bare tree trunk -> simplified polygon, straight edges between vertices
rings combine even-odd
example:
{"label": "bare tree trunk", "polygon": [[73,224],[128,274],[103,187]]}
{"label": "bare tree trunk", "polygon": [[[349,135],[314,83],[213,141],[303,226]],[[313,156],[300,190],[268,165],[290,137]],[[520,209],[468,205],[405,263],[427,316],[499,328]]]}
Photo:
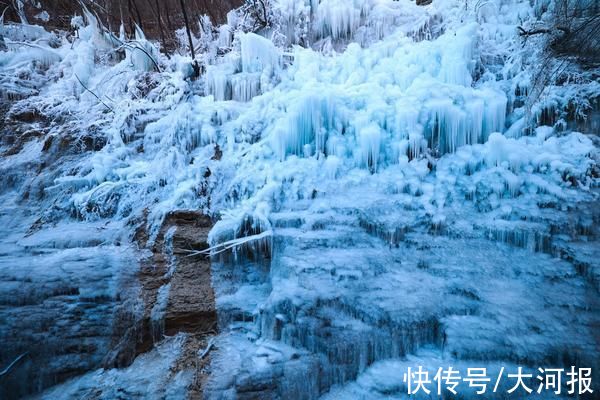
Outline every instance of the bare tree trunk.
{"label": "bare tree trunk", "polygon": [[165,12],[167,24],[167,29],[170,31],[172,31],[173,27],[170,16],[169,2],[165,2],[164,7],[165,5]]}
{"label": "bare tree trunk", "polygon": [[138,22],[137,23],[139,27],[143,30],[143,25],[141,15],[137,6],[136,0],[131,0],[133,4],[134,10],[135,10]]}
{"label": "bare tree trunk", "polygon": [[133,11],[132,0],[128,0],[128,13],[130,29],[130,34],[134,34],[135,32],[135,19],[133,15]]}
{"label": "bare tree trunk", "polygon": [[125,26],[125,23],[123,15],[122,1],[120,0],[119,1],[119,9],[120,21],[121,25]]}
{"label": "bare tree trunk", "polygon": [[[158,23],[158,26],[161,39],[161,42],[166,45],[166,38],[163,27],[161,17],[160,7],[160,3],[159,0],[155,0],[156,10],[153,9],[154,12]],[[151,5],[150,0],[149,0],[149,4]]]}
{"label": "bare tree trunk", "polygon": [[192,60],[192,65],[194,72],[195,77],[198,77],[200,73],[200,68],[198,63],[195,57],[195,52],[192,37],[190,26],[186,9],[184,2],[184,0],[180,0],[180,4],[182,11],[185,25],[188,38],[189,44]]}

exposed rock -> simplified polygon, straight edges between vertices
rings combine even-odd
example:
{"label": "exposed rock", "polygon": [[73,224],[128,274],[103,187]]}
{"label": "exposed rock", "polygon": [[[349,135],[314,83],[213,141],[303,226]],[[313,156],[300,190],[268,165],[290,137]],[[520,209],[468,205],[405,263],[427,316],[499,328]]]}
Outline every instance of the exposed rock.
{"label": "exposed rock", "polygon": [[[209,338],[216,330],[216,314],[210,275],[210,261],[203,257],[188,257],[188,250],[206,249],[206,236],[212,224],[209,218],[193,212],[178,212],[168,215],[152,248],[152,256],[140,262],[140,254],[133,249],[101,244],[108,242],[118,243],[116,231],[101,223],[96,226],[75,221],[53,228],[47,224],[41,229],[40,210],[23,208],[5,196],[4,208],[0,214],[0,262],[8,267],[0,270],[0,339],[4,349],[0,354],[0,370],[4,369],[20,356],[24,354],[0,379],[0,398],[12,399],[32,394],[69,379],[99,368],[128,368],[140,354],[148,352],[167,335],[171,337],[183,332],[182,355],[173,368],[173,376],[180,372],[193,376],[189,395],[199,399],[211,353],[201,359],[197,354],[207,347]],[[136,239],[144,248],[148,240],[146,232],[139,230]],[[18,258],[26,256],[31,261],[24,267],[12,268]],[[166,300],[164,310],[157,306],[161,292]],[[52,241],[48,242],[48,230],[56,229]],[[59,144],[61,139],[56,138],[49,148]],[[45,256],[34,258],[33,253]]]}
{"label": "exposed rock", "polygon": [[203,256],[190,257],[189,251],[206,249],[208,232],[212,226],[212,222],[208,217],[192,212],[178,212],[167,215],[164,228],[176,227],[172,242],[176,265],[172,276],[167,311],[165,317],[165,334],[170,335],[176,332],[188,332],[192,333],[213,332],[216,328],[216,315],[214,295],[210,278],[210,260]]}
{"label": "exposed rock", "polygon": [[[207,237],[212,224],[211,219],[199,213],[191,211],[177,211],[167,215],[152,246],[152,256],[142,264],[139,277],[142,287],[142,296],[145,305],[136,347],[136,354],[143,353],[151,349],[164,335],[173,336],[182,333],[187,335],[182,351],[182,356],[174,369],[182,371],[195,371],[190,393],[190,398],[200,398],[202,390],[207,374],[206,370],[210,360],[208,353],[202,358],[197,354],[207,348],[210,336],[216,334],[216,325],[217,317],[213,290],[211,284],[210,260],[202,256],[190,256],[190,252],[208,248]],[[135,238],[142,247],[148,244],[148,234],[144,228],[137,230]]]}
{"label": "exposed rock", "polygon": [[[2,347],[0,354],[0,370],[4,369],[21,354],[25,354],[0,380],[0,399],[20,398],[102,366],[107,354],[114,353],[113,346],[123,341],[135,319],[138,295],[135,277],[132,273],[136,266],[131,251],[114,246],[81,247],[51,248],[34,235],[27,239],[36,244],[30,246],[14,239],[23,233],[0,239],[0,246],[6,252],[0,255],[0,262],[3,266],[0,272],[0,340]],[[0,223],[10,231],[12,218],[23,222],[23,216],[17,215],[8,207],[0,216]],[[30,261],[14,268],[16,260],[24,256]],[[44,254],[36,258],[32,253]]]}

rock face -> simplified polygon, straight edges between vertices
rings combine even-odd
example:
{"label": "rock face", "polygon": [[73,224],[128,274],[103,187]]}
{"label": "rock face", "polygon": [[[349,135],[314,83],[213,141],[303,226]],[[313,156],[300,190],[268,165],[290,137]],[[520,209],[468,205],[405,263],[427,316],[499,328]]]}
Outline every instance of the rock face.
{"label": "rock face", "polygon": [[171,276],[167,306],[164,316],[164,334],[170,336],[180,333],[186,333],[186,340],[183,351],[176,368],[188,371],[193,371],[193,379],[189,388],[189,397],[193,399],[200,398],[205,383],[208,377],[207,367],[210,360],[209,352],[212,346],[211,337],[217,333],[217,314],[211,276],[211,262],[206,256],[190,256],[190,251],[204,250],[208,248],[207,237],[213,223],[210,218],[195,212],[174,212],[167,216],[163,227],[167,232],[175,227],[171,243],[173,261],[175,266]]}
{"label": "rock face", "polygon": [[[149,327],[142,336],[143,340],[138,343],[138,353],[145,352],[162,333],[171,336],[180,332],[193,333],[215,331],[216,313],[214,302],[214,294],[211,286],[210,273],[210,261],[203,256],[193,256],[192,252],[208,248],[206,241],[212,222],[208,217],[189,211],[168,213],[152,248],[152,256],[144,260],[140,272],[140,279],[145,306],[144,322]],[[143,246],[147,245],[147,238],[143,230],[138,230],[137,237],[138,243]],[[161,323],[153,331],[152,324],[157,322]]]}
{"label": "rock face", "polygon": [[[208,345],[208,338],[216,333],[216,313],[210,275],[210,262],[203,256],[189,257],[189,251],[206,249],[207,232],[213,224],[210,219],[194,212],[177,212],[168,215],[152,248],[152,256],[144,259],[134,247],[98,245],[119,232],[107,226],[95,226],[89,223],[74,223],[62,225],[54,229],[46,227],[31,235],[18,231],[15,222],[10,222],[16,211],[6,203],[0,218],[3,227],[16,232],[2,236],[0,259],[5,267],[0,272],[0,340],[3,344],[0,365],[3,370],[17,360],[0,378],[0,397],[4,399],[20,398],[98,368],[127,368],[126,376],[146,367],[143,361],[133,362],[156,346],[162,346],[165,337],[178,337],[178,355],[164,373],[165,377],[180,372],[190,376],[184,385],[193,397],[199,398],[205,379],[209,353],[199,356]],[[86,376],[74,380],[93,385]],[[101,393],[107,388],[97,387]],[[142,360],[156,358],[150,355]],[[27,220],[25,215],[17,221]]]}
{"label": "rock face", "polygon": [[[210,336],[216,334],[217,317],[213,290],[211,284],[211,269],[210,260],[203,255],[193,255],[193,251],[201,251],[208,248],[207,237],[212,224],[211,219],[199,213],[191,211],[176,211],[167,215],[152,247],[152,257],[141,264],[140,279],[145,306],[136,348],[137,353],[147,352],[156,343],[160,342],[164,336],[172,336],[185,333],[185,341],[182,352],[182,356],[177,365],[181,370],[194,370],[194,377],[190,389],[192,397],[200,395],[201,387],[206,377],[205,367],[209,360],[207,354],[200,359],[197,354],[208,346]],[[147,238],[143,230],[138,230],[137,238],[140,245],[146,245]]]}
{"label": "rock face", "polygon": [[[56,203],[47,190],[69,165],[69,160],[83,152],[97,151],[103,144],[82,142],[67,132],[49,136],[46,122],[35,115],[10,115],[2,124],[1,154],[0,223],[0,354],[0,399],[21,398],[99,368],[124,368],[163,340],[163,335],[174,336],[184,332],[178,343],[182,357],[174,360],[173,371],[184,370],[194,378],[188,384],[197,394],[204,379],[202,370],[209,357],[197,362],[196,352],[207,345],[206,337],[215,330],[216,316],[210,274],[210,262],[203,257],[188,257],[188,251],[207,248],[206,239],[212,223],[209,218],[190,212],[176,212],[167,216],[148,257],[133,244],[127,234],[129,229],[123,222],[81,221],[75,212],[72,219],[64,218],[65,205]],[[26,149],[38,149],[43,157],[31,158]],[[137,240],[145,249],[147,238],[139,236]]]}
{"label": "rock face", "polygon": [[216,314],[214,294],[211,284],[210,260],[204,256],[190,256],[190,251],[201,251],[208,248],[207,237],[212,225],[210,218],[194,212],[175,212],[168,215],[162,228],[168,230],[175,228],[171,243],[174,260],[176,266],[171,276],[168,303],[165,315],[165,334],[170,335],[179,332],[197,333],[212,332],[216,331]]}
{"label": "rock face", "polygon": [[[67,129],[50,134],[50,122],[31,109],[17,113],[5,112],[0,123],[1,136],[0,146],[0,275],[0,399],[20,398],[102,366],[127,365],[133,361],[133,354],[126,351],[128,343],[135,339],[135,329],[142,306],[139,295],[139,284],[136,276],[140,255],[137,249],[129,245],[121,223],[95,222],[68,218],[60,201],[48,190],[76,154],[98,150],[103,144],[96,145],[92,139],[82,147],[77,135]],[[8,110],[13,103],[4,100],[1,107]]]}
{"label": "rock face", "polygon": [[[135,275],[137,262],[132,248],[110,245],[99,246],[106,234],[101,227],[73,225],[45,231],[26,237],[15,223],[15,215],[21,216],[7,203],[0,216],[3,233],[0,248],[0,337],[2,348],[0,355],[0,369],[4,370],[14,360],[23,355],[0,379],[0,398],[7,399],[19,398],[101,366],[115,343],[119,343],[130,327],[134,324],[140,303]],[[69,236],[78,230],[83,237],[70,241]],[[49,233],[58,237],[63,234],[62,239],[50,240],[44,235]],[[24,220],[16,218],[17,224]]]}

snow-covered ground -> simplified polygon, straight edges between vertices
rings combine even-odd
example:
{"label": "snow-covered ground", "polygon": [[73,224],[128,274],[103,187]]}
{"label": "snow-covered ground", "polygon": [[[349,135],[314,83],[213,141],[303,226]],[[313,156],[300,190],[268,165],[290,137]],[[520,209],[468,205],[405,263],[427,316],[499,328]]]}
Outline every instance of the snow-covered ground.
{"label": "snow-covered ground", "polygon": [[[7,117],[31,125],[25,144],[0,159],[4,204],[33,204],[35,215],[14,219],[14,228],[3,229],[1,276],[30,275],[41,283],[63,277],[67,248],[90,257],[131,257],[116,248],[127,244],[141,216],[147,212],[151,243],[168,211],[195,208],[218,219],[210,235],[220,329],[205,395],[209,398],[404,398],[407,386],[401,381],[407,367],[487,367],[493,371],[520,366],[530,369],[575,366],[592,368],[597,383],[600,324],[600,291],[597,121],[581,121],[600,94],[596,73],[572,67],[566,71],[573,83],[547,81],[540,92],[539,71],[558,61],[546,56],[544,35],[522,38],[517,27],[528,29],[550,22],[556,1],[500,0],[481,2],[447,0],[420,7],[407,0],[273,0],[270,27],[244,34],[245,21],[238,12],[229,13],[228,24],[197,39],[205,72],[193,81],[190,59],[179,55],[167,59],[139,32],[134,43],[106,34],[96,26],[91,13],[74,20],[80,37],[72,43],[36,28],[2,27],[8,51],[0,52],[2,93],[14,103]],[[169,369],[175,338],[123,371],[93,372],[47,394],[48,398],[80,396],[77,387],[105,387],[116,379],[143,385]],[[54,248],[37,265],[31,252],[20,259],[16,248]],[[155,363],[158,357],[166,363],[143,377],[133,371]],[[105,263],[117,277],[127,275],[118,261]],[[98,268],[81,259],[76,266],[87,276]],[[156,384],[155,398],[169,397],[165,386]],[[169,376],[175,387],[189,378]],[[37,166],[39,160],[49,159],[54,164]]]}

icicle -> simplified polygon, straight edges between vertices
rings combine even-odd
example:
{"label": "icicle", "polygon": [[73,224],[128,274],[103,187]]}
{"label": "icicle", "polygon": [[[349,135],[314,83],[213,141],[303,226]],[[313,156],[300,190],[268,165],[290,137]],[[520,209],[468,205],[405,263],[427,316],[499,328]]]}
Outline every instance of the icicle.
{"label": "icicle", "polygon": [[328,138],[326,146],[327,156],[334,156],[344,160],[347,156],[348,149],[346,143],[342,137],[337,136],[333,136]]}
{"label": "icicle", "polygon": [[310,4],[311,10],[312,13],[316,13],[319,5],[320,0],[309,0]]}
{"label": "icicle", "polygon": [[395,135],[400,139],[407,139],[406,144],[407,148],[400,151],[401,155],[407,155],[411,158],[417,158],[422,151],[423,127],[419,122],[419,110],[415,109],[414,106],[407,101],[397,103],[396,108],[396,114]]}
{"label": "icicle", "polygon": [[22,0],[16,0],[16,6],[17,10],[16,10],[22,25],[29,25],[26,15],[24,7],[24,4]]}
{"label": "icicle", "polygon": [[[494,132],[503,132],[506,118],[506,111],[507,99],[505,95],[495,91],[488,90],[480,92],[475,92],[483,98],[478,97],[465,101],[462,107],[449,98],[442,98],[429,101],[426,107],[429,111],[429,143],[432,148],[438,147],[441,153],[454,152],[461,146],[486,142],[490,134]],[[459,97],[458,103],[462,101]]]}
{"label": "icicle", "polygon": [[472,24],[458,30],[452,39],[448,40],[447,45],[443,48],[439,76],[442,81],[446,83],[466,86],[470,86],[472,82],[472,63],[474,43],[473,42],[476,35],[476,24]]}
{"label": "icicle", "polygon": [[483,123],[483,141],[486,141],[489,135],[494,132],[504,132],[506,117],[506,111],[508,100],[504,93],[495,91],[485,91],[485,109]]}
{"label": "icicle", "polygon": [[475,99],[466,103],[464,107],[467,112],[467,118],[468,120],[466,128],[467,128],[466,139],[467,144],[472,144],[483,143],[484,140],[483,135],[483,123],[485,107],[485,102],[481,99]]}
{"label": "icicle", "polygon": [[125,27],[123,23],[120,24],[119,33],[119,39],[121,42],[125,42],[126,38]]}
{"label": "icicle", "polygon": [[342,163],[342,159],[334,155],[332,155],[327,157],[326,161],[324,163],[323,167],[325,175],[328,179],[336,179],[339,170]]}
{"label": "icicle", "polygon": [[259,74],[242,73],[231,76],[231,84],[232,100],[243,102],[248,102],[254,97],[260,94],[261,80]]}
{"label": "icicle", "polygon": [[228,25],[223,25],[219,27],[218,46],[223,48],[227,48],[231,47],[233,35],[232,34],[231,27]]}
{"label": "icicle", "polygon": [[551,100],[546,100],[539,105],[533,110],[532,110],[536,118],[537,125],[544,125],[553,126],[556,121],[556,110],[559,108],[555,102]]}
{"label": "icicle", "polygon": [[421,153],[426,147],[426,143],[421,132],[422,130],[422,126],[419,126],[419,128],[413,131],[409,132],[408,147],[408,155],[413,159],[419,157]]}
{"label": "icicle", "polygon": [[136,42],[130,52],[131,61],[135,69],[142,71],[153,71],[156,67],[156,61],[158,58],[158,51],[146,38],[140,27],[136,25],[135,28],[135,34]]}
{"label": "icicle", "polygon": [[541,144],[554,134],[554,128],[550,126],[540,126],[535,129],[536,138],[537,138],[539,143]]}
{"label": "icicle", "polygon": [[418,110],[414,109],[407,101],[402,101],[404,102],[399,102],[396,106],[396,115],[395,113],[396,120],[395,133],[401,138],[407,138],[410,132],[415,131],[417,127],[419,118],[419,114]]}
{"label": "icicle", "polygon": [[505,182],[506,188],[511,198],[517,197],[520,191],[522,184],[522,179],[510,171],[504,171],[503,175]]}
{"label": "icicle", "polygon": [[[362,7],[357,7],[354,0],[324,0],[317,6],[317,16],[316,20],[317,32],[321,38],[331,36],[334,40],[342,38],[347,38],[351,37],[360,24],[361,16],[363,10]],[[368,4],[363,4],[363,7],[368,7]]]}
{"label": "icicle", "polygon": [[380,128],[376,123],[372,123],[359,131],[359,139],[361,159],[362,164],[372,171],[377,171],[382,139],[382,133]]}
{"label": "icicle", "polygon": [[158,291],[156,301],[151,311],[150,316],[152,339],[154,343],[158,343],[163,338],[165,323],[164,319],[168,304],[168,299],[170,291],[171,284],[167,283],[159,288]]}
{"label": "icicle", "polygon": [[429,103],[429,107],[431,110],[430,124],[431,128],[431,136],[429,139],[432,149],[437,146],[441,153],[453,152],[459,147],[467,143],[467,135],[466,122],[467,116],[465,112],[453,104],[452,100],[448,99],[438,99]]}
{"label": "icicle", "polygon": [[525,131],[527,122],[525,118],[523,117],[521,118],[520,118],[516,121],[507,129],[505,133],[504,133],[506,137],[513,138],[518,138],[522,136],[524,131]]}
{"label": "icicle", "polygon": [[497,241],[521,248],[524,248],[534,252],[539,252],[550,253],[552,250],[552,242],[550,234],[541,225],[519,222],[496,220],[491,227],[487,227],[487,235],[489,239]]}
{"label": "icicle", "polygon": [[238,15],[235,9],[233,10],[228,12],[226,16],[227,21],[227,25],[233,28],[234,28],[237,26],[238,22]]}
{"label": "icicle", "polygon": [[289,121],[289,125],[287,129],[281,132],[283,141],[279,144],[282,158],[287,154],[292,154],[301,155],[305,154],[305,146],[309,144],[314,144],[316,152],[325,152],[328,135],[333,126],[334,109],[332,100],[328,98],[323,99],[315,95],[311,95],[301,100]]}
{"label": "icicle", "polygon": [[232,99],[232,92],[231,85],[228,74],[219,66],[208,66],[205,76],[205,81],[207,94],[213,95],[214,99],[217,101],[224,101]]}
{"label": "icicle", "polygon": [[503,166],[515,173],[518,172],[523,164],[527,163],[527,154],[523,149],[519,142],[513,139],[508,139],[501,134],[496,132],[491,134],[486,144],[486,164],[489,166]]}
{"label": "icicle", "polygon": [[199,251],[193,251],[189,252],[189,256],[206,255],[215,255],[230,250],[234,250],[239,247],[243,245],[247,245],[251,244],[255,242],[260,242],[259,245],[261,247],[266,246],[268,241],[268,247],[271,247],[270,242],[273,234],[273,230],[268,230],[255,235],[248,236],[242,237],[224,242],[213,246],[205,250]]}

